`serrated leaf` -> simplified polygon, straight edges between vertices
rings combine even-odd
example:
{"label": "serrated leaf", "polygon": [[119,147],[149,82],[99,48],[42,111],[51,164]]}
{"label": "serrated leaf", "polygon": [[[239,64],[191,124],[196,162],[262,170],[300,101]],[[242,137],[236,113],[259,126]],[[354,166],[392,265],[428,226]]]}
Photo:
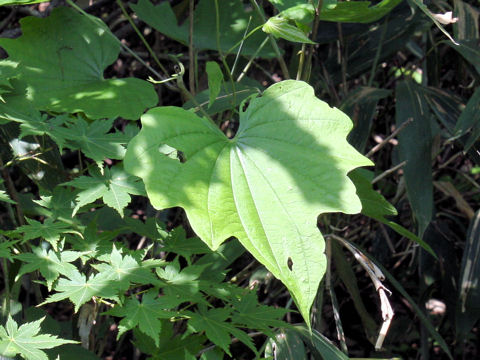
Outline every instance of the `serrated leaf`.
{"label": "serrated leaf", "polygon": [[90,276],[88,280],[85,275],[78,272],[78,269],[67,274],[68,279],[64,278],[60,278],[57,285],[55,286],[55,290],[57,293],[52,295],[44,301],[41,305],[48,303],[57,302],[69,298],[75,306],[75,313],[79,310],[80,306],[91,300],[93,296],[112,299],[117,298],[118,286],[115,281],[109,278],[109,274],[98,274]]}
{"label": "serrated leaf", "polygon": [[127,119],[137,119],[145,109],[156,104],[157,96],[152,85],[145,81],[136,78],[116,79],[103,79],[103,73],[106,67],[115,61],[119,53],[120,46],[106,25],[99,19],[89,15],[85,16],[70,8],[60,7],[54,9],[51,15],[46,18],[27,17],[20,20],[23,35],[16,39],[0,39],[0,44],[9,54],[8,60],[18,62],[18,78],[27,84],[27,97],[38,109],[59,112],[84,112],[89,118],[101,118],[122,116]]}
{"label": "serrated leaf", "polygon": [[231,342],[230,333],[236,337],[256,353],[256,349],[251,338],[248,337],[246,333],[238,329],[230,323],[225,321],[230,317],[231,310],[224,308],[218,308],[207,310],[205,307],[201,306],[197,312],[192,313],[188,313],[190,317],[188,324],[194,331],[199,332],[205,331],[206,336],[215,344],[222,348],[230,356],[229,346]]}
{"label": "serrated leaf", "polygon": [[271,34],[278,38],[282,38],[289,41],[294,42],[311,44],[315,44],[315,42],[311,41],[305,33],[296,26],[290,24],[288,19],[279,16],[275,16],[268,19],[268,21],[263,25],[262,30],[267,33]]}
{"label": "serrated leaf", "polygon": [[4,190],[0,190],[0,202],[7,202],[5,203],[15,204],[15,201],[11,200],[7,193]]}
{"label": "serrated leaf", "polygon": [[210,61],[206,63],[206,70],[208,78],[209,98],[209,103],[208,108],[210,108],[214,102],[220,92],[222,83],[224,79],[223,74],[219,65],[216,62]]}
{"label": "serrated leaf", "polygon": [[[235,138],[229,139],[212,123],[180,108],[171,107],[155,108],[142,117],[142,130],[129,144],[125,160],[125,170],[142,178],[152,204],[159,209],[180,206],[185,209],[191,225],[202,240],[214,250],[228,238],[234,236],[289,289],[306,321],[320,281],[325,271],[324,240],[315,223],[319,213],[341,211],[347,213],[357,213],[362,209],[353,185],[346,175],[352,168],[373,164],[353,149],[345,139],[352,126],[350,119],[338,109],[332,108],[314,96],[313,89],[305,82],[285,81],[271,86],[262,96],[251,101],[247,111],[240,111],[240,126]],[[170,158],[158,150],[163,143],[183,152],[186,159],[185,164]]]}
{"label": "serrated leaf", "polygon": [[64,344],[77,343],[76,341],[62,339],[49,334],[38,334],[40,331],[40,325],[45,318],[32,322],[26,323],[18,327],[17,323],[9,316],[5,327],[0,326],[0,354],[9,357],[13,357],[17,354],[28,360],[48,360],[46,353],[41,349],[50,349]]}
{"label": "serrated leaf", "polygon": [[105,168],[103,176],[97,169],[93,168],[91,171],[92,176],[82,176],[62,185],[69,185],[82,190],[77,194],[76,199],[77,204],[74,209],[72,216],[82,207],[95,201],[101,197],[105,204],[113,208],[123,217],[123,210],[129,204],[131,200],[130,194],[137,195],[141,195],[145,194],[144,187],[138,178],[128,174],[119,166],[115,166],[111,168]]}
{"label": "serrated leaf", "polygon": [[130,255],[122,256],[121,252],[114,247],[110,254],[109,264],[104,263],[92,265],[97,271],[116,283],[116,288],[124,291],[128,289],[131,283],[134,283],[144,285],[152,285],[156,283],[159,283],[157,278],[153,274],[149,268],[145,267]]}
{"label": "serrated leaf", "polygon": [[128,298],[123,306],[117,306],[106,313],[118,317],[123,317],[119,324],[119,331],[117,339],[125,332],[136,327],[142,332],[150,337],[154,340],[156,346],[160,347],[160,333],[162,329],[161,319],[169,319],[177,313],[168,310],[177,306],[185,300],[173,297],[165,296],[158,297],[158,290],[153,289],[142,295],[142,300],[140,301],[135,297]]}
{"label": "serrated leaf", "polygon": [[62,222],[56,221],[50,218],[43,223],[32,219],[27,218],[26,220],[28,224],[17,228],[16,232],[20,233],[24,233],[23,238],[23,243],[31,239],[40,238],[44,239],[51,244],[56,251],[58,241],[60,240],[60,235],[66,233],[76,233],[69,224]]}
{"label": "serrated leaf", "polygon": [[55,133],[68,140],[65,147],[75,150],[80,150],[88,157],[100,164],[105,158],[116,159],[122,159],[126,150],[122,145],[128,141],[124,135],[120,132],[110,133],[113,123],[113,119],[105,120],[97,120],[88,124],[83,118],[78,118],[66,128],[57,128]]}
{"label": "serrated leaf", "polygon": [[232,317],[232,321],[237,324],[241,324],[244,327],[255,329],[264,329],[264,332],[268,332],[268,327],[284,327],[288,325],[280,319],[289,311],[282,308],[276,308],[264,305],[258,303],[257,297],[255,292],[251,291],[240,297],[232,299],[232,303],[235,311]]}
{"label": "serrated leaf", "polygon": [[15,258],[21,260],[23,263],[19,271],[17,276],[20,277],[25,274],[38,270],[46,280],[49,291],[51,291],[53,282],[61,275],[66,275],[75,271],[76,267],[70,263],[79,258],[81,254],[77,252],[69,251],[64,251],[57,253],[51,250],[47,251],[48,250],[38,247],[32,247],[32,253],[23,253],[15,256]]}

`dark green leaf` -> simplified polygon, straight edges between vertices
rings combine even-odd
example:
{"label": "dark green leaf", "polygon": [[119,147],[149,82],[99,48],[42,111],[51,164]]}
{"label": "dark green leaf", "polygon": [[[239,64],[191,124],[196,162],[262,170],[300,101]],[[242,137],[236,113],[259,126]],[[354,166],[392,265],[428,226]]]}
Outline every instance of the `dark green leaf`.
{"label": "dark green leaf", "polygon": [[431,158],[432,134],[430,126],[430,118],[427,104],[423,95],[418,89],[420,86],[410,81],[406,80],[397,83],[396,92],[396,123],[397,128],[410,119],[414,120],[398,135],[399,144],[398,148],[400,161],[405,161],[407,162],[404,168],[404,174],[408,197],[414,214],[418,223],[418,232],[421,238],[432,218],[433,212],[433,188],[431,164]]}
{"label": "dark green leaf", "polygon": [[219,65],[215,62],[209,61],[206,65],[206,70],[208,77],[209,97],[209,101],[208,108],[210,108],[213,104],[220,92],[223,81],[223,74]]}

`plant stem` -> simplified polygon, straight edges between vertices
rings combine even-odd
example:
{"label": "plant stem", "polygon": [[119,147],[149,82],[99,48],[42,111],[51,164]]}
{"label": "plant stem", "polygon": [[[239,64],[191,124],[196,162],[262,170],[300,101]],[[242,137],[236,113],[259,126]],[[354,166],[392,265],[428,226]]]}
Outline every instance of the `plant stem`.
{"label": "plant stem", "polygon": [[380,40],[378,44],[375,55],[371,70],[370,76],[368,81],[367,86],[371,87],[372,84],[375,76],[376,69],[380,55],[384,40],[385,39],[388,22],[388,14],[384,22],[382,29]]}
{"label": "plant stem", "polygon": [[190,0],[189,3],[189,88],[192,95],[195,95],[195,70],[194,47],[193,41],[194,31],[194,0]]}
{"label": "plant stem", "polygon": [[[275,52],[277,57],[277,61],[278,61],[285,79],[290,79],[290,75],[286,64],[281,53],[277,43],[274,37],[270,34],[268,34],[271,44]],[[266,19],[256,0],[250,0],[256,11],[259,15],[264,23],[266,22]]]}
{"label": "plant stem", "polygon": [[296,80],[301,80],[302,78],[303,69],[305,60],[306,43],[303,43],[302,46],[300,53],[299,63],[297,73]]}
{"label": "plant stem", "polygon": [[[318,30],[320,19],[320,15],[323,4],[323,0],[318,0],[317,6],[315,10],[314,22],[312,32],[311,40],[314,41],[316,37]],[[304,75],[303,79],[308,82],[310,77],[310,72],[311,66],[314,50],[314,44],[311,44],[310,48],[309,49],[306,64],[307,70],[308,70]]]}
{"label": "plant stem", "polygon": [[235,83],[230,68],[227,63],[225,57],[221,48],[220,35],[220,17],[218,4],[218,0],[215,0],[215,4],[216,26],[216,38],[218,51],[220,55],[223,64],[228,74],[232,88],[233,95],[232,104],[232,109],[236,103],[236,94]]}
{"label": "plant stem", "polygon": [[254,60],[258,54],[265,45],[269,39],[266,37],[262,43],[260,45],[255,52],[251,57],[247,64],[244,68],[241,73],[237,79],[237,82],[240,82],[244,76],[245,76],[247,71],[248,71]]}

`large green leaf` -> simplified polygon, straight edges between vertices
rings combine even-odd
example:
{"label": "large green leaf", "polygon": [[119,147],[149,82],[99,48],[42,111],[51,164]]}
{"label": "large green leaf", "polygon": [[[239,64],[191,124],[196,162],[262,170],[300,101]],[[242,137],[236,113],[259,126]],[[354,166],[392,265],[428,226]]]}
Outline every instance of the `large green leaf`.
{"label": "large green leaf", "polygon": [[[324,240],[316,225],[316,218],[320,213],[333,212],[358,213],[361,209],[360,201],[356,195],[354,186],[346,175],[352,168],[373,164],[346,142],[346,136],[353,126],[346,115],[316,98],[312,88],[305,83],[291,80],[275,84],[265,91],[262,97],[252,99],[246,111],[240,111],[240,127],[234,139],[227,138],[213,123],[192,113],[176,107],[155,108],[142,117],[142,130],[129,144],[125,159],[125,170],[143,178],[150,201],[158,209],[180,206],[184,208],[194,231],[214,250],[228,238],[234,236],[289,289],[306,321],[320,281],[325,271]],[[186,162],[182,163],[162,153],[165,144],[182,152]]]}
{"label": "large green leaf", "polygon": [[[229,51],[236,52],[246,30],[250,31],[261,24],[255,14],[246,12],[242,1],[236,0],[218,0],[219,18],[219,27],[220,47],[223,52]],[[140,19],[161,33],[186,45],[189,41],[189,22],[185,21],[180,27],[169,2],[161,2],[156,7],[148,0],[139,0],[138,4],[130,5]],[[193,43],[196,49],[203,49],[218,50],[216,36],[217,30],[215,4],[214,0],[200,0],[195,10],[194,17],[194,24]],[[244,41],[242,48],[242,55],[252,55],[256,53],[259,46],[265,38],[264,34],[257,32]],[[259,52],[258,56],[265,57],[272,57],[276,55],[269,43]]]}
{"label": "large green leaf", "polygon": [[60,112],[83,112],[93,118],[112,117],[121,116],[128,119],[137,119],[147,107],[154,106],[158,100],[152,85],[142,80],[134,78],[118,79],[103,79],[103,72],[106,67],[115,61],[121,48],[105,24],[96,18],[82,15],[71,9],[62,7],[54,10],[48,18],[27,17],[21,20],[22,36],[16,39],[0,39],[0,45],[9,53],[9,60],[19,62],[17,69],[20,80],[27,84],[27,97],[38,109]]}

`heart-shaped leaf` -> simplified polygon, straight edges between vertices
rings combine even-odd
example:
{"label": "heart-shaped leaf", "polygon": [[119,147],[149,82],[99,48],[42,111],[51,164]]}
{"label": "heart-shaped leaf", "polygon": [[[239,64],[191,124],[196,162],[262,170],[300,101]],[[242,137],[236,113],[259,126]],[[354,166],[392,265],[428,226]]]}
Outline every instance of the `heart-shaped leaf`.
{"label": "heart-shaped leaf", "polygon": [[19,79],[26,84],[26,96],[38,109],[59,112],[83,112],[92,118],[112,117],[121,116],[128,119],[137,119],[147,107],[154,106],[158,100],[152,84],[136,78],[114,79],[104,79],[103,74],[105,68],[116,60],[120,50],[120,46],[106,25],[96,17],[80,15],[72,9],[61,7],[55,9],[49,17],[45,18],[26,17],[20,21],[23,35],[16,39],[0,39],[0,45],[9,53],[9,60],[19,62],[17,69]]}
{"label": "heart-shaped leaf", "polygon": [[[149,198],[155,208],[183,207],[194,230],[203,241],[214,250],[229,237],[236,237],[261,263],[287,286],[307,323],[310,307],[316,295],[319,283],[325,272],[324,240],[317,226],[317,215],[327,212],[357,213],[362,209],[354,186],[346,175],[352,168],[373,164],[347,143],[346,137],[353,124],[346,115],[315,97],[312,87],[303,82],[289,80],[275,84],[265,91],[261,97],[252,100],[246,111],[240,111],[240,127],[234,139],[229,139],[210,121],[177,107],[164,107],[152,109],[142,117],[142,130],[129,144],[125,159],[125,170],[143,178]],[[181,152],[183,163],[169,156],[171,147]]]}

